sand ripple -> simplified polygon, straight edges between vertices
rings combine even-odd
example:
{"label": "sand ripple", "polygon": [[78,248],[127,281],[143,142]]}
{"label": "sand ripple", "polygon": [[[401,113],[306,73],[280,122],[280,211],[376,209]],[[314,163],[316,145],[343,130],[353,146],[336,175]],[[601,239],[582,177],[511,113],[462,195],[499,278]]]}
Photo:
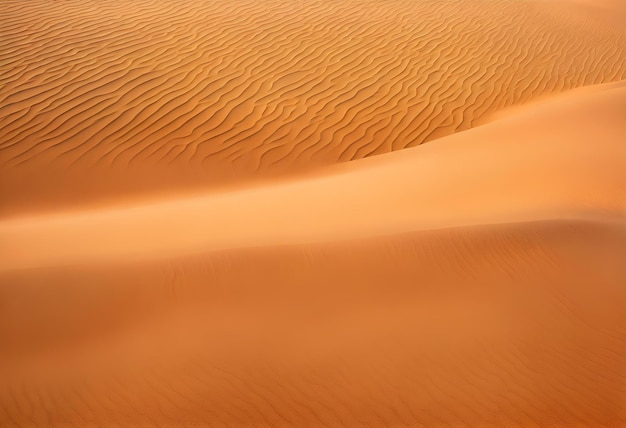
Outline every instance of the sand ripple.
{"label": "sand ripple", "polygon": [[[202,186],[264,172],[295,171],[306,167],[356,159],[409,147],[471,127],[495,111],[544,95],[581,86],[626,78],[626,39],[622,28],[599,24],[573,12],[556,14],[541,1],[491,1],[487,11],[483,2],[443,1],[199,1],[177,2],[152,0],[127,2],[47,1],[3,1],[0,55],[0,160],[7,189],[21,182],[31,199],[46,199],[46,193],[57,186],[72,187],[59,179],[62,173],[50,170],[45,179],[35,179],[30,172],[53,164],[62,172],[73,168],[99,171],[100,177],[114,177],[112,165],[124,174],[136,166],[149,187],[175,178],[162,179],[168,171],[193,170],[202,173]],[[85,199],[95,190],[89,187],[74,199]],[[29,197],[11,195],[6,204]],[[133,188],[133,180],[127,180],[124,187]]]}

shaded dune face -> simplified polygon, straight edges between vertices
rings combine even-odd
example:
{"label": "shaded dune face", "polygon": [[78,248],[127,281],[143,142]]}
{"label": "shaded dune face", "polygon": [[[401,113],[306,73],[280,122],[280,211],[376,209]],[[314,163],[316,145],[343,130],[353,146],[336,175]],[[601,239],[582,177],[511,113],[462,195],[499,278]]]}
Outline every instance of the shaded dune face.
{"label": "shaded dune face", "polygon": [[211,187],[247,177],[288,172],[360,158],[409,147],[471,127],[495,111],[545,95],[589,84],[614,81],[626,78],[625,35],[619,26],[587,19],[572,4],[548,8],[544,2],[518,1],[451,1],[236,1],[223,2],[191,1],[182,3],[161,1],[103,2],[3,1],[0,55],[0,188],[4,212],[35,210],[39,207],[90,201],[124,194],[193,186]]}
{"label": "shaded dune face", "polygon": [[340,243],[239,250],[138,263],[15,271],[0,274],[0,340],[5,350],[0,356],[0,426],[178,425],[199,423],[211,426],[599,426],[616,427],[626,423],[624,411],[626,296],[622,280],[626,274],[620,255],[626,254],[626,235],[623,227],[601,222],[537,222],[429,231]]}

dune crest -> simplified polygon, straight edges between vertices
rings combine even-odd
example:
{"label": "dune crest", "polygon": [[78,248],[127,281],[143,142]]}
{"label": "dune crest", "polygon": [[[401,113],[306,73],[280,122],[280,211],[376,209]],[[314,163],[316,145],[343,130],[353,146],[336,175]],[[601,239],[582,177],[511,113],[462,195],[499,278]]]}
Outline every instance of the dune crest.
{"label": "dune crest", "polygon": [[583,90],[540,103],[493,123],[439,140],[431,144],[341,165],[308,178],[275,183],[229,192],[176,200],[157,201],[151,204],[86,211],[47,214],[0,221],[0,238],[3,242],[1,269],[104,259],[166,256],[188,252],[353,238],[376,234],[389,234],[426,229],[486,224],[600,216],[619,217],[626,215],[626,174],[623,169],[626,150],[623,140],[626,130],[622,115],[626,108],[626,86],[620,83]]}
{"label": "dune crest", "polygon": [[624,2],[609,0],[292,0],[66,0],[0,0],[0,427],[314,427],[490,427],[626,427],[626,28],[621,22]]}
{"label": "dune crest", "polygon": [[626,35],[603,22],[591,21],[571,2],[556,11],[543,1],[489,1],[489,7],[474,1],[263,1],[248,0],[167,2],[153,1],[92,2],[81,0],[66,1],[3,1],[0,55],[0,189],[3,213],[36,212],[39,208],[78,204],[135,194],[217,186],[265,174],[282,174],[412,147],[472,127],[489,113],[577,87],[626,79]]}

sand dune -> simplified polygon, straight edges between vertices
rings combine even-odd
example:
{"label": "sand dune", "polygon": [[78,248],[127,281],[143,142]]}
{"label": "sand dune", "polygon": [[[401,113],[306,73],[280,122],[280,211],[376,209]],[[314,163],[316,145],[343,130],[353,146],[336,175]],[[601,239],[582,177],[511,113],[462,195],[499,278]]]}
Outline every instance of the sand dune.
{"label": "sand dune", "polygon": [[626,5],[618,0],[322,0],[316,1],[0,0],[0,427],[626,427]]}
{"label": "sand dune", "polygon": [[624,425],[626,315],[623,256],[626,252],[626,228],[587,222],[543,222],[442,230],[354,242],[235,251],[156,262],[23,271],[0,274],[2,310],[0,314],[0,425],[5,426],[376,426],[520,426],[615,427]]}
{"label": "sand dune", "polygon": [[116,258],[124,259],[244,247],[292,244],[458,226],[571,218],[620,217],[626,209],[625,135],[626,83],[618,83],[598,87],[586,88],[517,111],[491,124],[441,139],[432,144],[339,165],[304,179],[290,179],[229,192],[94,210],[62,212],[0,221],[0,239],[6,243],[0,254],[0,269],[80,262]]}
{"label": "sand dune", "polygon": [[626,275],[626,176],[623,169],[626,85],[619,83],[579,90],[499,116],[492,123],[415,148],[343,164],[301,179],[286,179],[238,191],[98,210],[77,210],[10,219],[0,223],[3,248],[0,278],[0,424],[11,426],[129,426],[525,426],[610,427],[626,425],[625,405]]}
{"label": "sand dune", "polygon": [[115,199],[121,195],[199,187],[213,187],[247,177],[288,172],[360,158],[410,147],[472,127],[490,113],[543,96],[586,85],[626,79],[625,30],[608,19],[589,20],[590,14],[579,13],[578,2],[504,1],[441,1],[198,1],[179,2],[163,1],[6,1],[2,2],[0,57],[0,188],[3,213],[36,212],[39,208]]}

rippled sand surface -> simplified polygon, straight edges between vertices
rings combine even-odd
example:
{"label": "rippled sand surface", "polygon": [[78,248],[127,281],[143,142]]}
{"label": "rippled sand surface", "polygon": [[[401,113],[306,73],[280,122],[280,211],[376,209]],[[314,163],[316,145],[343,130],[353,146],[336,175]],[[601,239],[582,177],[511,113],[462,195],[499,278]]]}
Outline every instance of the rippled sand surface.
{"label": "rippled sand surface", "polygon": [[626,426],[626,106],[626,5],[617,0],[375,1],[166,1],[4,0],[0,10],[0,427],[162,426],[259,427],[615,427]]}

